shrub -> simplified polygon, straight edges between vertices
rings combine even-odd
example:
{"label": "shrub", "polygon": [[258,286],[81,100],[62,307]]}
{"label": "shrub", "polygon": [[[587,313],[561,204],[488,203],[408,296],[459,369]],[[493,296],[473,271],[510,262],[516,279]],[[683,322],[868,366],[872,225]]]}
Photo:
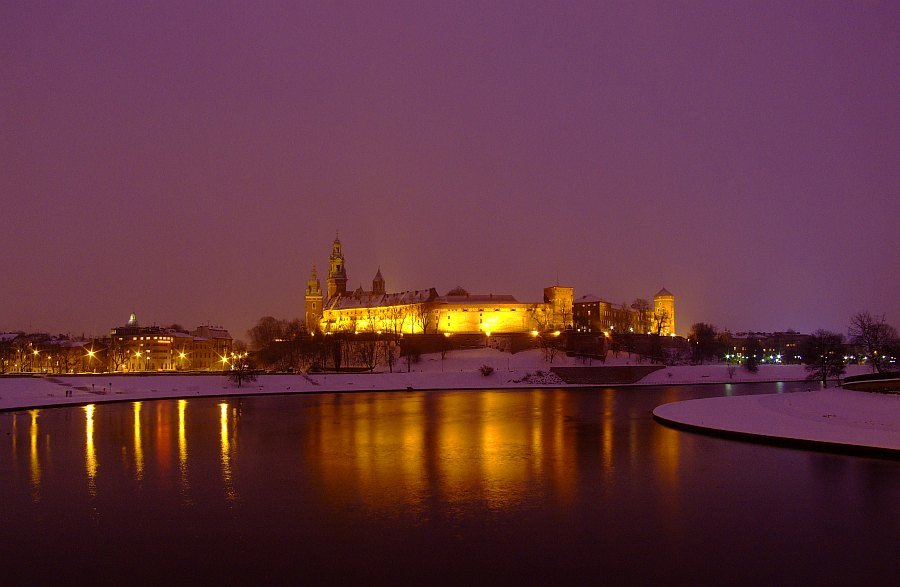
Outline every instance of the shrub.
{"label": "shrub", "polygon": [[744,360],[743,366],[747,371],[751,373],[755,373],[759,371],[759,362],[756,356],[751,354],[747,356]]}
{"label": "shrub", "polygon": [[482,375],[486,377],[489,376],[494,373],[494,369],[493,367],[489,365],[483,364],[479,369]]}
{"label": "shrub", "polygon": [[239,388],[246,382],[253,382],[257,380],[257,373],[252,364],[248,361],[244,363],[237,365],[236,368],[230,370],[226,370],[225,373],[230,382],[237,384]]}

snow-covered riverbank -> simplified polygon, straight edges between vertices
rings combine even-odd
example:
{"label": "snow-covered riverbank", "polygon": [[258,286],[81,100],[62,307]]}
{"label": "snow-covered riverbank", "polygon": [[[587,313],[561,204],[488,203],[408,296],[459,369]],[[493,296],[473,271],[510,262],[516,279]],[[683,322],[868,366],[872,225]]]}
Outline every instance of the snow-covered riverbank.
{"label": "snow-covered riverbank", "polygon": [[[24,377],[0,376],[0,409],[11,409],[111,401],[158,399],[162,398],[285,393],[457,389],[489,389],[548,387],[584,387],[565,383],[550,371],[551,367],[600,366],[597,360],[589,363],[559,355],[549,364],[538,349],[510,354],[491,349],[452,351],[442,360],[439,354],[427,354],[407,372],[405,362],[394,367],[405,372],[383,373],[290,375],[284,374],[260,375],[258,379],[239,388],[221,375],[115,375]],[[782,381],[804,380],[806,376],[805,368],[795,365],[762,365],[756,374],[739,368],[731,373],[725,365],[665,367],[643,378],[638,385],[656,385]],[[632,366],[637,364],[634,358],[622,353],[619,357],[609,357],[605,366]],[[494,374],[485,377],[480,370],[482,364],[494,368]]]}
{"label": "snow-covered riverbank", "polygon": [[686,428],[777,443],[821,445],[825,448],[852,450],[862,448],[888,452],[900,456],[900,395],[852,391],[839,388],[830,388],[804,393],[723,397],[683,401],[660,405],[654,411],[654,416],[662,422]]}

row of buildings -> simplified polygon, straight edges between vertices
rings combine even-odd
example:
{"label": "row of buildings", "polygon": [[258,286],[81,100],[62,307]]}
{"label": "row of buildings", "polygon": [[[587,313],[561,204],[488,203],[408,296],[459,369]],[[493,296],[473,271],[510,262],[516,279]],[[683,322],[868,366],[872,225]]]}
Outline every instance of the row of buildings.
{"label": "row of buildings", "polygon": [[233,339],[226,329],[207,325],[200,326],[190,332],[179,328],[140,325],[132,313],[126,325],[112,328],[108,337],[88,339],[80,339],[42,334],[8,333],[0,334],[0,373],[56,373],[176,371],[220,371],[226,368],[235,357]]}
{"label": "row of buildings", "polygon": [[459,287],[441,296],[434,288],[388,293],[380,269],[376,273],[369,291],[360,287],[352,291],[347,290],[348,277],[341,241],[335,237],[329,259],[329,269],[324,292],[314,264],[305,292],[305,324],[309,332],[334,333],[338,332],[478,334],[485,335],[530,332],[567,331],[608,336],[614,331],[646,334],[675,335],[675,296],[663,288],[650,303],[617,306],[594,296],[584,296],[575,300],[573,287],[556,285],[544,288],[542,301],[522,303],[509,294],[472,294]]}

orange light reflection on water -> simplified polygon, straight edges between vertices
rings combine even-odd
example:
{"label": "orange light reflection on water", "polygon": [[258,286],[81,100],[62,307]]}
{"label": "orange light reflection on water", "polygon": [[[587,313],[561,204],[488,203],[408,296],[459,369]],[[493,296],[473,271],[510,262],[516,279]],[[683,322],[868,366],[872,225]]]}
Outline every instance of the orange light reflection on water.
{"label": "orange light reflection on water", "polygon": [[229,433],[229,422],[228,405],[225,401],[219,404],[220,412],[220,457],[222,474],[226,499],[233,502],[236,498],[233,482],[231,445]]}
{"label": "orange light reflection on water", "polygon": [[88,491],[91,497],[96,497],[96,477],[99,465],[95,451],[94,440],[94,418],[95,404],[89,404],[84,406],[86,422],[86,442],[85,463],[88,486]]}
{"label": "orange light reflection on water", "polygon": [[30,463],[32,494],[32,499],[36,502],[40,501],[41,468],[38,450],[38,433],[39,435],[38,422],[39,410],[29,410],[31,418],[30,433]]}
{"label": "orange light reflection on water", "polygon": [[[668,490],[673,493],[678,489],[680,453],[683,435],[677,431],[667,426],[658,425],[653,427],[652,444],[652,450],[657,467]],[[681,399],[679,392],[676,388],[669,388],[664,392],[663,403],[671,403]]]}
{"label": "orange light reflection on water", "polygon": [[615,392],[611,390],[604,390],[603,394],[601,426],[601,456],[602,474],[604,479],[607,483],[611,482],[615,471],[613,456],[614,450],[615,408],[616,410]]}
{"label": "orange light reflection on water", "polygon": [[336,504],[359,499],[374,509],[396,506],[397,492],[402,492],[405,507],[416,512],[426,498],[439,499],[450,504],[480,502],[490,509],[501,510],[522,506],[529,486],[537,480],[550,486],[560,499],[573,498],[577,482],[575,443],[565,430],[565,393],[543,393],[530,396],[500,393],[433,393],[400,402],[389,396],[338,398],[321,405],[322,414],[312,446],[319,450],[324,483],[332,489],[329,494]]}
{"label": "orange light reflection on water", "polygon": [[185,415],[187,400],[178,400],[178,446],[179,462],[180,484],[182,495],[186,500],[189,487],[187,471],[188,455],[188,451],[185,428]]}
{"label": "orange light reflection on water", "polygon": [[135,402],[133,406],[134,454],[135,478],[138,481],[142,481],[144,474],[144,460],[141,430],[141,414],[142,402]]}

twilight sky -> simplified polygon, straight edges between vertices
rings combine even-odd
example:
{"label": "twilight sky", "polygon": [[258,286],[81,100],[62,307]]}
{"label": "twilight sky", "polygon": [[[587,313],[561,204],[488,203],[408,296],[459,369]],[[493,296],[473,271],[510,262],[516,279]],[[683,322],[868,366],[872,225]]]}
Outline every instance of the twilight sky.
{"label": "twilight sky", "polygon": [[241,339],[259,316],[300,317],[310,265],[316,262],[323,277],[336,230],[344,244],[351,287],[367,287],[380,265],[390,291],[436,287],[441,294],[458,284],[475,293],[510,293],[524,301],[539,301],[543,287],[558,281],[617,303],[651,296],[663,285],[675,294],[679,334],[701,319],[737,331],[829,328],[845,332],[849,315],[866,308],[900,327],[900,148],[900,67],[900,7],[890,1],[728,2],[392,2],[364,3],[101,1],[67,3],[7,0],[0,4],[0,244],[5,255],[0,282],[0,329],[102,334],[135,311],[142,324],[221,324]]}

